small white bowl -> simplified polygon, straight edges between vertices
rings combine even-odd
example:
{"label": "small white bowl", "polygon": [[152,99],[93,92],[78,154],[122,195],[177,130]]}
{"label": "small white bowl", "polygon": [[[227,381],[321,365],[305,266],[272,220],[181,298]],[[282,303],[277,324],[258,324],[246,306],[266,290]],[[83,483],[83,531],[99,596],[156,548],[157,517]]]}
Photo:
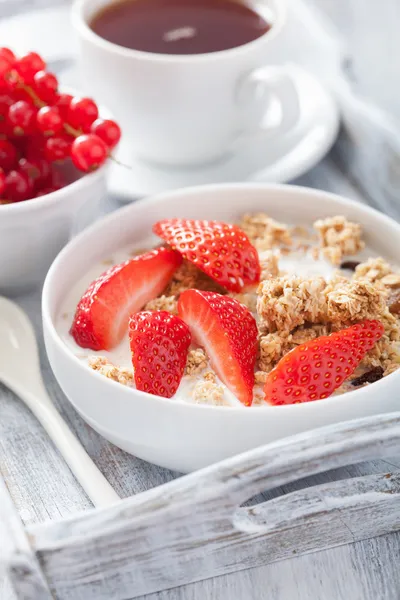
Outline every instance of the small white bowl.
{"label": "small white bowl", "polygon": [[154,222],[165,217],[199,218],[234,221],[246,211],[264,211],[283,222],[309,224],[318,218],[341,214],[362,225],[368,246],[394,262],[400,255],[400,225],[373,209],[338,196],[315,190],[285,185],[238,184],[209,186],[180,190],[137,202],[101,220],[74,239],[59,255],[48,273],[43,292],[43,318],[46,346],[51,366],[60,385],[75,408],[96,431],[121,448],[143,459],[178,471],[187,472],[280,438],[328,424],[400,409],[399,393],[400,370],[371,385],[342,395],[311,403],[273,407],[236,408],[186,403],[157,397],[120,385],[91,370],[68,349],[56,329],[55,322],[65,294],[90,267],[124,246],[146,240]]}
{"label": "small white bowl", "polygon": [[36,199],[0,206],[0,294],[13,295],[29,290],[43,281],[49,267],[57,254],[70,238],[74,226],[84,205],[101,199],[106,193],[105,165],[95,172],[85,175],[61,189]]}

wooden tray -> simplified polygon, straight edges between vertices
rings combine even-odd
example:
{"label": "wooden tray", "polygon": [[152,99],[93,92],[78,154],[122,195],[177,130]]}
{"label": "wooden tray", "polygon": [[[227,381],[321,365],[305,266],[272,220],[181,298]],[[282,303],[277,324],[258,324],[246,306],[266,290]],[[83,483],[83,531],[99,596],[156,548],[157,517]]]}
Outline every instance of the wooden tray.
{"label": "wooden tray", "polygon": [[74,518],[24,529],[4,485],[0,486],[0,525],[1,557],[18,598],[22,600],[48,600],[52,598],[82,600],[100,600],[134,598],[150,593],[305,553],[388,533],[400,529],[400,472],[360,477],[299,490],[249,507],[240,504],[264,490],[286,485],[292,481],[343,465],[368,459],[393,455],[400,450],[400,412],[332,426],[265,446],[160,486],[101,510],[92,510]]}

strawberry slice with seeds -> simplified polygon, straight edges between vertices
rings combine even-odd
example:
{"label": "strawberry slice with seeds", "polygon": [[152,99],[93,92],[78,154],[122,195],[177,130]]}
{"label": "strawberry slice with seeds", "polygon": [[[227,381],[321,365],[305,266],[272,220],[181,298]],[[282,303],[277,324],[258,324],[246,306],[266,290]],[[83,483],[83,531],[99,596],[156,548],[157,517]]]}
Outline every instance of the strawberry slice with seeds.
{"label": "strawberry slice with seeds", "polygon": [[360,323],[327,336],[322,336],[310,342],[298,346],[283,357],[269,375],[264,387],[265,398],[271,405],[281,405],[308,402],[328,398],[354,371],[366,354],[384,334],[384,327],[381,322],[374,320],[367,320]]}
{"label": "strawberry slice with seeds", "polygon": [[139,310],[150,300],[161,293],[182,261],[182,257],[175,251],[164,247],[154,250],[112,267],[91,283],[78,304],[70,332],[76,342],[79,346],[97,351],[111,349],[119,343],[126,333],[130,314]]}
{"label": "strawberry slice with seeds", "polygon": [[254,373],[257,351],[257,326],[254,318],[246,306],[232,298],[215,293],[191,289],[181,293],[178,303],[178,311],[183,320],[189,325],[192,335],[200,346],[204,347],[210,359],[211,364],[222,381],[244,405],[250,406],[253,398]]}
{"label": "strawberry slice with seeds", "polygon": [[163,397],[170,398],[176,393],[183,375],[187,359],[188,350],[191,342],[191,335],[188,327],[180,318],[165,311],[142,311],[131,316],[129,323],[129,334],[136,389]]}
{"label": "strawberry slice with seeds", "polygon": [[257,251],[251,243],[246,235],[238,226],[221,222],[184,219],[166,219],[156,223],[153,227],[154,233],[159,236],[186,259],[194,264],[222,286],[231,291],[238,292],[248,285],[253,285],[259,282],[260,276],[260,265]]}

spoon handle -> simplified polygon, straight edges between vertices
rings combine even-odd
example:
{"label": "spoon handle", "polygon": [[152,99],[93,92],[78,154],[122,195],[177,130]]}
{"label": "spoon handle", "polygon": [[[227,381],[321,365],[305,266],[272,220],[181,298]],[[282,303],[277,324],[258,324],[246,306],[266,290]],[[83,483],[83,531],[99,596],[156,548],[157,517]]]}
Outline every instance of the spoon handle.
{"label": "spoon handle", "polygon": [[120,498],[94,463],[78,440],[73,434],[54,406],[45,389],[41,391],[40,396],[24,390],[23,394],[25,400],[60,452],[78,481],[90,499],[96,507],[105,507],[118,502]]}

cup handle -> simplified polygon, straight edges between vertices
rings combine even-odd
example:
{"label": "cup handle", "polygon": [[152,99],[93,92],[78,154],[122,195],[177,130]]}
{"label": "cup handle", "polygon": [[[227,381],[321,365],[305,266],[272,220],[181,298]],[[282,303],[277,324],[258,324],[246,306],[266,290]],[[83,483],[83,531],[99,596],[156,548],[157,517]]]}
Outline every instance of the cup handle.
{"label": "cup handle", "polygon": [[[285,134],[295,128],[300,118],[300,107],[299,94],[296,82],[296,69],[291,66],[265,66],[251,71],[241,81],[238,88],[237,101],[243,116],[243,131],[239,141],[255,135],[264,135],[269,134],[271,138]],[[271,108],[270,98],[274,97],[278,100],[281,111],[281,118],[278,124],[271,127],[263,125],[266,116]],[[252,118],[253,123],[249,122]]]}

